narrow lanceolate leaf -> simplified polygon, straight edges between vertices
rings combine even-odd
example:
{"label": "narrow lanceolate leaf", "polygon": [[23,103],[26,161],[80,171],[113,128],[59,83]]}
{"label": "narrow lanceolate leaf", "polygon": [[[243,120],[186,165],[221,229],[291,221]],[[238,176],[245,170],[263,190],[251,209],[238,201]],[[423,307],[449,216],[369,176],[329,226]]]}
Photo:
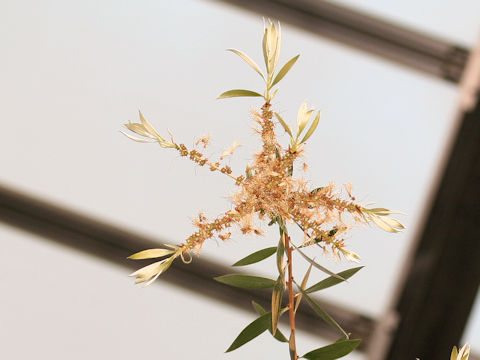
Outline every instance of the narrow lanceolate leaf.
{"label": "narrow lanceolate leaf", "polygon": [[277,74],[271,85],[271,87],[272,87],[280,81],[285,76],[295,63],[299,57],[301,55],[297,55],[287,62]]}
{"label": "narrow lanceolate leaf", "polygon": [[336,274],[324,267],[320,265],[306,255],[297,247],[292,243],[290,244],[299,252],[302,257],[315,267],[320,270],[342,281],[345,281],[345,279],[340,276],[341,275]]}
{"label": "narrow lanceolate leaf", "polygon": [[144,250],[134,254],[128,257],[128,259],[138,260],[139,259],[145,259],[156,258],[164,256],[171,254],[175,252],[174,250],[162,249],[151,249],[147,250]]}
{"label": "narrow lanceolate leaf", "polygon": [[234,274],[231,274],[213,278],[217,281],[229,285],[242,288],[251,289],[256,289],[273,288],[275,285],[275,280],[270,279],[262,277],[246,275]]}
{"label": "narrow lanceolate leaf", "polygon": [[370,208],[372,209],[368,209],[367,208],[368,212],[376,213],[374,214],[382,216],[386,215],[389,215],[395,213],[395,212],[388,210],[390,209],[382,208]]}
{"label": "narrow lanceolate leaf", "polygon": [[132,136],[128,134],[123,131],[120,131],[121,133],[130,139],[136,141],[136,142],[149,143],[155,142],[155,140],[151,139],[142,139]]}
{"label": "narrow lanceolate leaf", "polygon": [[242,330],[241,332],[226,351],[227,352],[233,351],[256,337],[261,334],[268,329],[271,322],[271,313],[266,313],[255,320]]}
{"label": "narrow lanceolate leaf", "polygon": [[320,318],[330,325],[335,328],[347,339],[349,338],[348,334],[344,331],[338,323],[326,312],[312,299],[308,296],[306,292],[301,290],[302,293],[305,298],[310,306]]}
{"label": "narrow lanceolate leaf", "polygon": [[276,95],[279,90],[279,88],[278,88],[274,90],[270,98],[270,100],[273,100],[274,99]]}
{"label": "narrow lanceolate leaf", "polygon": [[399,231],[395,229],[392,226],[385,222],[380,218],[376,216],[372,216],[371,218],[375,223],[378,226],[382,229],[388,232],[395,233]]}
{"label": "narrow lanceolate leaf", "polygon": [[[275,337],[274,338],[281,342],[288,342],[288,340],[278,328],[274,336],[273,334],[272,328],[270,322],[269,332]],[[260,315],[263,315],[267,313],[267,311],[259,304],[254,301],[252,301],[252,305],[257,313]]]}
{"label": "narrow lanceolate leaf", "polygon": [[272,331],[274,336],[277,330],[278,322],[280,316],[280,312],[282,303],[282,299],[285,288],[285,280],[283,274],[280,274],[277,280],[273,289],[271,301],[272,315]]}
{"label": "narrow lanceolate leaf", "polygon": [[264,96],[254,91],[239,89],[233,89],[235,90],[230,90],[223,93],[216,98],[219,99],[235,97],[262,97]]}
{"label": "narrow lanceolate leaf", "polygon": [[279,227],[280,233],[281,235],[282,233],[286,234],[288,233],[287,229],[283,221],[282,217],[278,216],[277,217],[277,223]]}
{"label": "narrow lanceolate leaf", "polygon": [[319,111],[316,116],[309,129],[302,140],[301,139],[301,143],[303,143],[309,139],[316,129],[318,125],[320,117],[320,111]]}
{"label": "narrow lanceolate leaf", "polygon": [[269,257],[274,254],[277,250],[277,247],[270,247],[258,251],[251,254],[233,264],[232,266],[243,266],[255,263],[263,260]]}
{"label": "narrow lanceolate leaf", "polygon": [[360,344],[361,340],[359,339],[353,339],[351,340],[342,340],[335,343],[312,351],[311,351],[301,357],[310,360],[332,360],[340,358],[350,353]]}
{"label": "narrow lanceolate leaf", "polygon": [[285,247],[284,243],[286,234],[282,231],[280,231],[281,234],[279,242],[277,248],[277,252],[276,257],[277,267],[279,274],[284,274],[284,265]]}
{"label": "narrow lanceolate leaf", "polygon": [[149,133],[142,124],[138,123],[132,123],[130,122],[123,125],[129,130],[133,132],[142,136],[153,138],[153,135],[149,134]]}
{"label": "narrow lanceolate leaf", "polygon": [[[313,265],[311,263],[302,281],[300,288],[303,290],[305,290],[307,284],[311,271]],[[297,296],[295,305],[294,310],[295,314],[296,313],[300,304],[302,298],[302,294],[300,291]]]}
{"label": "narrow lanceolate leaf", "polygon": [[266,82],[265,76],[264,75],[257,64],[247,55],[241,51],[236,49],[230,48],[232,49],[226,49],[238,55],[239,56],[251,66],[263,79]]}
{"label": "narrow lanceolate leaf", "polygon": [[292,329],[291,334],[289,340],[289,349],[290,359],[293,360],[297,360],[296,351],[296,347],[295,338],[293,330]]}
{"label": "narrow lanceolate leaf", "polygon": [[[336,277],[331,276],[319,282],[305,290],[306,293],[312,293],[317,291],[322,290],[340,283],[344,281]],[[351,277],[364,267],[360,266],[343,271],[336,274],[337,275],[345,280]]]}
{"label": "narrow lanceolate leaf", "polygon": [[151,125],[145,118],[139,109],[139,115],[141,122],[147,131],[151,134],[158,138],[159,138],[163,139]]}
{"label": "narrow lanceolate leaf", "polygon": [[288,125],[279,114],[275,112],[275,115],[284,129],[290,136],[292,138],[293,138],[293,134],[289,126]]}
{"label": "narrow lanceolate leaf", "polygon": [[405,228],[403,224],[401,224],[398,220],[391,218],[383,216],[382,217],[381,219],[386,223],[392,227],[398,229],[403,229]]}

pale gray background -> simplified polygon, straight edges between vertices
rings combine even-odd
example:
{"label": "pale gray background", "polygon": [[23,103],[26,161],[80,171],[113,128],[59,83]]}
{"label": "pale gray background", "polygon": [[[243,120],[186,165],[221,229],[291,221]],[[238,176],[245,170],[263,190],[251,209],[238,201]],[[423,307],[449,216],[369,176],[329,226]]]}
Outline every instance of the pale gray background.
{"label": "pale gray background", "polygon": [[[214,100],[219,93],[235,87],[262,91],[260,77],[234,55],[224,51],[230,47],[240,48],[261,64],[262,17],[215,1],[34,1],[4,1],[0,2],[0,94],[2,126],[0,133],[0,182],[131,230],[173,242],[180,242],[193,231],[190,220],[200,210],[213,217],[230,207],[228,197],[234,189],[230,179],[209,172],[156,145],[133,143],[118,132],[122,123],[138,120],[137,108],[165,135],[170,128],[177,140],[192,145],[199,136],[210,132],[214,141],[208,153],[213,159],[236,139],[242,143],[230,165],[239,174],[258,145],[252,131],[250,110],[262,104],[257,99]],[[305,100],[322,110],[322,120],[308,147],[306,160],[312,168],[305,176],[315,184],[353,182],[357,199],[404,211],[405,233],[391,235],[374,228],[356,229],[348,239],[350,248],[360,254],[366,267],[349,283],[327,291],[325,298],[378,318],[387,308],[407,251],[420,225],[456,119],[457,87],[285,25],[281,62],[301,52],[300,60],[282,83],[274,107],[293,125],[299,104]],[[189,357],[219,359],[261,358],[260,348],[286,357],[286,348],[264,337],[229,355],[222,353],[239,331],[254,317],[164,284],[144,289],[135,288],[124,270],[1,225],[0,279],[2,284],[0,339],[2,356],[11,359],[62,359],[155,357],[181,359]],[[403,1],[340,1],[469,47],[474,47],[478,34],[480,3],[469,1]],[[244,239],[236,235],[226,244],[209,242],[201,255],[228,264],[256,249],[277,243],[276,232],[261,238]],[[465,338],[480,350],[478,315]],[[323,264],[335,270],[353,266],[324,258]],[[305,351],[318,344],[318,339],[300,336]],[[269,262],[255,269],[268,275]]]}

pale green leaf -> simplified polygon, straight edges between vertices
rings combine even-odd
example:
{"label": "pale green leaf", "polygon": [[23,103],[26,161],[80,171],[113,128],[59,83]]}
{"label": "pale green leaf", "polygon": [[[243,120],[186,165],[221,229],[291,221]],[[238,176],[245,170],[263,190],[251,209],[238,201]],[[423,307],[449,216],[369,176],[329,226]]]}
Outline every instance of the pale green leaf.
{"label": "pale green leaf", "polygon": [[276,95],[279,90],[279,88],[278,88],[274,90],[270,98],[270,100],[273,100],[274,99]]}
{"label": "pale green leaf", "polygon": [[[305,290],[313,265],[311,263],[306,273],[305,274],[300,287],[303,290]],[[302,296],[303,296],[301,292],[297,295],[294,311],[296,313],[301,302]]]}
{"label": "pale green leaf", "polygon": [[290,335],[289,342],[289,351],[290,359],[293,360],[297,360],[296,351],[296,346],[294,333],[292,330]]}
{"label": "pale green leaf", "polygon": [[284,129],[290,136],[292,139],[293,137],[293,135],[291,130],[289,126],[288,125],[279,114],[275,112],[275,115]]}
{"label": "pale green leaf", "polygon": [[136,253],[128,257],[128,259],[138,260],[139,259],[145,259],[156,258],[164,256],[171,254],[175,252],[174,250],[162,249],[150,249],[148,250],[144,250]]}
{"label": "pale green leaf", "polygon": [[380,219],[390,226],[397,229],[403,229],[405,228],[398,220],[384,216]]}
{"label": "pale green leaf", "polygon": [[300,107],[298,111],[297,118],[297,131],[296,138],[298,139],[301,134],[308,123],[315,109],[307,110],[307,105],[305,101]]}
{"label": "pale green leaf", "polygon": [[163,273],[170,267],[173,262],[175,258],[175,256],[173,256],[169,258],[161,261],[163,261],[163,262],[160,267],[159,266],[158,272],[155,276],[142,286],[144,287],[148,286],[152,283]]}
{"label": "pale green leaf", "polygon": [[139,109],[139,113],[140,119],[143,125],[148,132],[158,138],[163,139],[156,131],[151,125],[145,118]]}
{"label": "pale green leaf", "polygon": [[451,360],[468,360],[470,353],[470,346],[469,344],[465,344],[460,350],[457,350],[456,346],[452,351],[451,358]]}
{"label": "pale green leaf", "polygon": [[153,139],[149,140],[137,138],[126,133],[122,131],[120,131],[121,133],[130,139],[138,142],[149,143],[156,142]]}
{"label": "pale green leaf", "polygon": [[262,277],[248,275],[234,274],[228,274],[230,275],[225,275],[213,278],[217,281],[229,285],[242,288],[251,289],[256,289],[273,288],[275,285],[275,280],[270,279]]}
{"label": "pale green leaf", "polygon": [[[281,342],[288,342],[288,340],[278,328],[274,336],[273,334],[272,328],[270,322],[269,332],[275,337],[274,338]],[[263,315],[267,313],[267,311],[259,304],[254,301],[252,301],[252,304],[255,310],[259,315]]]}
{"label": "pale green leaf", "polygon": [[339,279],[340,280],[344,281],[345,279],[317,263],[306,255],[297,247],[292,243],[290,244],[299,252],[301,256],[316,268],[328,274],[329,275]]}
{"label": "pale green leaf", "polygon": [[148,133],[143,125],[139,123],[132,123],[130,122],[123,125],[129,130],[133,132],[142,136],[153,138],[155,137]]}
{"label": "pale green leaf", "polygon": [[281,26],[279,21],[277,24],[278,29],[276,38],[276,44],[274,61],[273,66],[273,71],[275,69],[278,63],[281,47],[281,37],[282,39],[281,30]]}
{"label": "pale green leaf", "polygon": [[398,232],[398,231],[388,224],[378,217],[376,216],[371,216],[371,221],[372,219],[374,223],[382,229],[388,232],[394,233]]}
{"label": "pale green leaf", "polygon": [[266,313],[255,320],[242,330],[237,337],[226,351],[229,352],[234,350],[240,347],[253,339],[268,329],[271,324],[271,313]]}
{"label": "pale green leaf", "polygon": [[156,275],[159,270],[160,268],[161,270],[161,266],[165,261],[166,260],[163,260],[156,262],[141,268],[130,274],[129,276],[133,277],[133,276],[137,277],[136,282],[137,283],[145,281]]}
{"label": "pale green leaf", "polygon": [[235,90],[230,90],[223,93],[216,98],[219,99],[235,97],[262,97],[264,96],[254,91],[239,89],[233,89]]}
{"label": "pale green leaf", "polygon": [[449,360],[457,360],[458,355],[458,351],[456,346],[454,346],[451,353],[451,359]]}
{"label": "pale green leaf", "polygon": [[[336,277],[331,276],[319,282],[305,290],[306,293],[311,293],[328,288],[344,281],[344,280],[340,279]],[[336,274],[337,275],[341,278],[345,279],[345,280],[351,277],[355,274],[361,269],[364,267],[360,266],[343,271]]]}
{"label": "pale green leaf", "polygon": [[303,143],[309,139],[316,129],[318,125],[320,117],[320,111],[319,111],[316,116],[309,129],[302,140],[301,139],[301,143]]}
{"label": "pale green leaf", "polygon": [[135,284],[143,282],[148,281],[144,286],[147,286],[157,279],[159,275],[166,271],[170,266],[175,258],[175,256],[171,256],[171,257],[151,264],[140,269],[129,275],[130,276],[135,276],[136,278]]}
{"label": "pale green leaf", "polygon": [[239,56],[251,66],[263,79],[266,83],[267,80],[266,80],[264,75],[258,65],[247,55],[241,51],[236,49],[230,48],[231,49],[226,49],[238,55]]}
{"label": "pale green leaf", "polygon": [[243,266],[259,262],[269,257],[274,254],[277,250],[277,247],[270,247],[258,251],[251,254],[243,258],[232,265],[233,266]]}
{"label": "pale green leaf", "polygon": [[264,59],[265,65],[267,69],[267,73],[268,71],[268,61],[267,46],[267,42],[268,28],[269,27],[265,26],[263,39],[262,40],[262,47]]}
{"label": "pale green leaf", "polygon": [[301,55],[297,55],[287,62],[277,74],[271,85],[272,87],[280,81],[285,76],[295,63],[299,57]]}
{"label": "pale green leaf", "polygon": [[277,248],[276,260],[278,272],[281,274],[284,274],[284,266],[285,246],[284,242],[285,240],[285,233],[281,230],[280,232],[281,234],[279,242]]}
{"label": "pale green leaf", "polygon": [[280,315],[280,311],[282,303],[282,299],[285,288],[285,281],[283,275],[284,274],[280,274],[275,284],[272,294],[271,302],[272,314],[272,331],[275,336],[277,330],[278,322]]}
{"label": "pale green leaf", "polygon": [[388,215],[394,213],[388,209],[384,208],[372,208],[370,209],[365,209],[369,212],[372,212],[377,214],[378,215]]}
{"label": "pale green leaf", "polygon": [[312,298],[308,296],[306,292],[302,290],[300,290],[310,306],[320,318],[330,325],[335,328],[347,339],[348,339],[348,335],[334,319],[315,302]]}
{"label": "pale green leaf", "polygon": [[340,358],[350,353],[360,344],[361,340],[359,339],[355,339],[351,340],[343,340],[339,341],[327,346],[319,348],[315,350],[311,351],[301,357],[310,360],[332,360]]}

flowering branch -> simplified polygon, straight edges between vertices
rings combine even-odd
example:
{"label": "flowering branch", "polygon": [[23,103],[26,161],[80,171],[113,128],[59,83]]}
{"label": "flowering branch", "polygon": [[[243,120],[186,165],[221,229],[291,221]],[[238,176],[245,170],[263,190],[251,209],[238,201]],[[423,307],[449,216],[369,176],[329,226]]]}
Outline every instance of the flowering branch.
{"label": "flowering branch", "polygon": [[[272,295],[270,312],[254,302],[253,305],[259,316],[242,331],[226,351],[233,351],[268,329],[277,340],[289,343],[289,353],[292,360],[299,359],[295,338],[295,313],[304,298],[317,315],[339,332],[340,340],[331,345],[310,351],[301,357],[308,359],[327,359],[322,353],[336,354],[332,359],[346,355],[357,347],[361,340],[349,338],[349,334],[311,298],[310,294],[345,281],[359,271],[361,267],[352,268],[335,274],[308,256],[301,249],[315,245],[338,259],[342,256],[349,261],[359,262],[359,256],[346,248],[344,235],[354,224],[374,224],[387,232],[397,232],[403,229],[403,224],[389,216],[395,213],[385,208],[367,208],[356,202],[349,185],[344,186],[348,196],[342,196],[333,183],[322,187],[311,188],[303,179],[293,177],[294,164],[304,153],[306,144],[317,129],[321,113],[303,103],[298,110],[295,131],[281,115],[272,110],[272,101],[278,93],[276,86],[287,74],[298,59],[299,54],[291,59],[277,72],[281,43],[281,28],[270,22],[265,27],[262,45],[266,73],[248,56],[239,50],[228,49],[241,58],[261,76],[265,83],[264,93],[242,89],[229,90],[219,95],[220,99],[234,97],[262,97],[265,104],[253,116],[262,148],[254,155],[253,163],[247,166],[244,175],[235,176],[228,165],[222,165],[222,160],[233,153],[238,143],[234,144],[224,152],[218,161],[211,161],[200,151],[199,146],[208,147],[209,136],[197,139],[194,149],[189,149],[183,144],[176,143],[170,133],[170,141],[161,136],[140,112],[140,123],[126,123],[125,128],[137,135],[123,134],[138,142],[155,142],[164,148],[172,148],[202,167],[207,167],[213,172],[221,172],[234,180],[237,189],[232,198],[232,208],[212,221],[201,213],[192,221],[196,229],[182,244],[165,249],[150,249],[131,255],[131,259],[162,258],[158,261],[132,273],[138,283],[150,284],[178,258],[187,263],[192,261],[191,252],[200,250],[206,240],[216,238],[225,241],[231,237],[231,227],[236,226],[242,234],[262,235],[264,231],[257,223],[266,222],[270,225],[277,224],[280,231],[280,238],[277,246],[262,249],[238,261],[234,266],[243,266],[258,262],[276,254],[278,275],[276,280],[257,276],[233,274],[221,276],[215,280],[234,286],[251,289],[272,288]],[[295,281],[293,271],[293,258],[296,254],[311,265],[299,286]],[[279,318],[289,311],[290,336],[288,340],[278,328]],[[288,234],[287,226],[294,224],[303,231],[303,238],[296,246]],[[307,286],[312,267],[323,272],[329,276],[318,283]],[[283,146],[278,139],[275,129],[276,123],[275,118],[289,137],[289,145]],[[282,308],[282,298],[286,288],[288,293],[288,305]],[[294,291],[294,283],[299,290]]]}

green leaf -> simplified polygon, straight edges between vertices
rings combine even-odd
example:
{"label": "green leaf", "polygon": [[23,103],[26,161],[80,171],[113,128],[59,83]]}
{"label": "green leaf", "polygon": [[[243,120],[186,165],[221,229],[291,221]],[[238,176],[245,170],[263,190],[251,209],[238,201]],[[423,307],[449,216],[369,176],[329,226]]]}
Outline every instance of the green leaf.
{"label": "green leaf", "polygon": [[255,320],[242,330],[241,332],[226,351],[229,352],[234,350],[240,347],[246,343],[250,341],[268,329],[271,324],[271,313],[266,313]]}
{"label": "green leaf", "polygon": [[234,274],[231,274],[213,278],[217,281],[229,285],[242,288],[251,289],[256,289],[273,288],[275,285],[275,280],[270,279],[262,277],[248,275]]}
{"label": "green leaf", "polygon": [[277,247],[270,247],[258,251],[251,254],[243,258],[232,265],[233,266],[243,266],[255,263],[263,260],[269,257],[274,254],[277,250]]}
{"label": "green leaf", "polygon": [[223,93],[216,98],[219,99],[235,97],[262,97],[264,96],[254,91],[239,89],[233,89],[235,90],[230,90]]}
{"label": "green leaf", "polygon": [[336,274],[324,267],[320,265],[313,260],[307,256],[297,247],[292,243],[290,244],[299,252],[302,257],[315,267],[320,270],[342,281],[345,281],[345,279],[340,276],[341,275]]}
{"label": "green leaf", "polygon": [[312,299],[308,296],[306,292],[302,290],[300,290],[303,295],[306,299],[310,306],[315,312],[318,316],[333,327],[337,329],[346,339],[348,339],[348,335],[334,319],[325,311]]}
{"label": "green leaf", "polygon": [[319,122],[320,116],[320,111],[319,111],[316,116],[309,129],[300,143],[303,143],[308,140],[311,135],[313,134],[317,127]]}
{"label": "green leaf", "polygon": [[[281,342],[288,342],[288,340],[278,328],[274,336],[273,333],[271,326],[271,322],[270,324],[269,331],[274,337],[276,339]],[[267,311],[259,304],[254,301],[252,301],[252,305],[257,313],[260,315],[263,315],[267,313]]]}
{"label": "green leaf", "polygon": [[313,350],[302,356],[304,358],[311,360],[331,360],[340,358],[350,353],[360,344],[361,340],[359,339],[354,339],[352,340],[342,340],[330,345]]}
{"label": "green leaf", "polygon": [[[341,280],[336,277],[331,276],[319,282],[305,290],[306,293],[311,293],[328,288],[344,281],[345,280]],[[346,280],[347,279],[351,277],[361,269],[364,267],[362,266],[353,268],[337,273],[336,275],[341,277]]]}
{"label": "green leaf", "polygon": [[150,249],[148,250],[144,250],[136,253],[128,257],[128,259],[138,260],[139,259],[147,259],[156,258],[172,254],[176,251],[175,250],[161,249]]}
{"label": "green leaf", "polygon": [[320,187],[316,188],[311,191],[311,194],[315,194],[319,192],[320,191],[326,187],[321,186],[323,187]]}
{"label": "green leaf", "polygon": [[280,229],[280,234],[281,234],[279,242],[277,248],[276,253],[277,251],[276,258],[278,272],[281,274],[284,274],[284,265],[285,247],[284,243],[285,239],[285,233],[281,230]]}
{"label": "green leaf", "polygon": [[238,55],[239,56],[251,66],[263,79],[266,83],[266,79],[264,75],[257,64],[247,55],[241,51],[236,49],[230,48],[231,49],[226,49]]}
{"label": "green leaf", "polygon": [[276,334],[280,312],[282,301],[283,294],[285,290],[285,282],[284,277],[282,272],[279,276],[275,284],[272,294],[271,302],[272,314],[272,330],[273,334]]}
{"label": "green leaf", "polygon": [[288,72],[295,63],[299,57],[301,55],[297,55],[287,62],[277,74],[274,80],[271,85],[271,87],[272,87],[280,81]]}

